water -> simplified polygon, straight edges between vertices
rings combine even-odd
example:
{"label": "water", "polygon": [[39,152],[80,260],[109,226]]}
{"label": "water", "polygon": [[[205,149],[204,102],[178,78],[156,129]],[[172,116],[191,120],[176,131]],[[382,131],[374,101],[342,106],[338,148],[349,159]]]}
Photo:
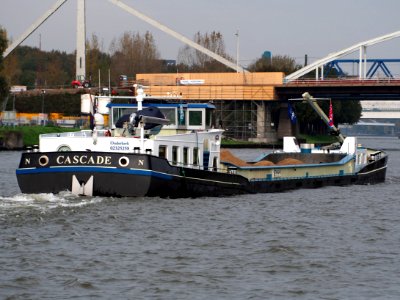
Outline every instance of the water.
{"label": "water", "polygon": [[[366,145],[385,148],[390,156],[386,183],[370,186],[330,187],[313,190],[302,190],[283,193],[250,195],[222,198],[210,197],[195,199],[126,198],[77,197],[68,193],[57,195],[48,194],[32,195],[20,194],[15,177],[15,170],[20,156],[19,152],[0,152],[0,299],[7,299],[226,299],[400,299],[400,174],[400,139],[365,138],[361,141]],[[234,150],[243,157],[255,158],[257,150]]]}

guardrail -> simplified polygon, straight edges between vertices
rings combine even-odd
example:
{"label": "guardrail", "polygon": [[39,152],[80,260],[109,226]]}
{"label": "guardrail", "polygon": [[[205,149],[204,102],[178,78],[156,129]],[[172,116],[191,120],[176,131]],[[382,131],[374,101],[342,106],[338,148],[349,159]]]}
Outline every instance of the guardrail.
{"label": "guardrail", "polygon": [[303,85],[301,86],[307,85],[311,86],[320,85],[386,85],[384,84],[393,85],[400,85],[400,77],[390,78],[388,77],[386,78],[365,79],[353,78],[321,79],[318,80],[314,79],[299,79],[282,83],[285,85]]}

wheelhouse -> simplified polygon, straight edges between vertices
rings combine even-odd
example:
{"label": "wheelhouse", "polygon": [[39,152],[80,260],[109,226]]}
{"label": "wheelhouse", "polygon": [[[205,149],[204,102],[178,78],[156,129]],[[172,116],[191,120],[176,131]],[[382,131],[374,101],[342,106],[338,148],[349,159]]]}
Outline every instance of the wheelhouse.
{"label": "wheelhouse", "polygon": [[[192,104],[184,103],[143,103],[143,108],[150,107],[157,107],[164,114],[165,118],[169,120],[169,124],[163,126],[163,131],[168,130],[174,130],[178,132],[182,130],[186,131],[199,130],[207,130],[213,128],[213,117],[212,117],[215,106],[211,104],[191,103]],[[109,122],[109,127],[114,128],[117,121],[123,116],[137,112],[138,108],[138,104],[132,104],[110,103],[106,106],[110,109]]]}

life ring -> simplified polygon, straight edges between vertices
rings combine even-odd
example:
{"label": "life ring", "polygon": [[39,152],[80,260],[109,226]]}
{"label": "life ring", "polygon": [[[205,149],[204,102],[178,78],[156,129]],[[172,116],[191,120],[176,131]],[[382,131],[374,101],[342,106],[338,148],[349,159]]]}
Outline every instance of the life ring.
{"label": "life ring", "polygon": [[47,165],[49,162],[49,158],[45,155],[41,155],[43,156],[40,156],[38,161],[39,165],[43,167]]}
{"label": "life ring", "polygon": [[119,164],[121,167],[125,167],[129,165],[129,158],[125,156],[123,156],[119,158]]}

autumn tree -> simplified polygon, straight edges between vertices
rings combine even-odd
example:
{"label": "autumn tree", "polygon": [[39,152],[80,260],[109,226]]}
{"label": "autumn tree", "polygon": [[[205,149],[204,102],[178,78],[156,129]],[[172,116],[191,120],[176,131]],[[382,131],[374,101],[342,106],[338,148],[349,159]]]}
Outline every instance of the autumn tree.
{"label": "autumn tree", "polygon": [[8,96],[9,91],[8,84],[4,76],[3,69],[4,68],[3,63],[3,54],[6,49],[8,44],[7,39],[6,31],[4,29],[0,27],[0,100],[2,100],[6,97]]}
{"label": "autumn tree", "polygon": [[64,52],[57,51],[53,50],[53,51],[47,53],[40,51],[39,55],[39,59],[43,61],[44,57],[47,60],[40,66],[39,66],[41,82],[40,87],[58,88],[63,87],[70,84],[70,83],[73,78],[66,68],[66,64],[64,66],[65,58],[69,56]]}
{"label": "autumn tree", "polygon": [[290,57],[286,55],[276,55],[271,57],[262,57],[258,59],[250,65],[248,69],[253,72],[282,72],[286,74],[290,74],[296,71],[302,67],[296,63],[295,59]]}
{"label": "autumn tree", "polygon": [[92,34],[91,38],[86,44],[86,69],[87,77],[91,80],[94,85],[99,81],[99,72],[103,82],[108,81],[108,73],[110,69],[111,65],[111,60],[110,55],[106,54],[103,50],[103,46],[99,41],[99,39],[96,34]]}
{"label": "autumn tree", "polygon": [[129,76],[139,73],[149,73],[160,72],[162,64],[153,35],[149,31],[142,35],[139,33],[125,32],[119,39],[113,41],[110,48],[111,56],[111,66],[112,74],[125,74]]}
{"label": "autumn tree", "polygon": [[[325,123],[321,120],[320,116],[316,113],[311,106],[303,103],[295,103],[295,112],[300,125],[300,132],[305,133],[325,133],[328,129]],[[362,109],[360,101],[356,100],[333,100],[332,103],[333,112],[335,125],[338,126],[338,124],[349,124],[351,125],[357,123],[361,117]],[[322,100],[317,102],[321,108],[327,116],[329,113],[329,101]]]}
{"label": "autumn tree", "polygon": [[22,71],[19,65],[17,56],[15,51],[12,51],[3,61],[3,67],[4,67],[3,71],[3,75],[5,78],[8,84],[11,85],[19,83],[19,78],[22,72]]}
{"label": "autumn tree", "polygon": [[[187,45],[179,49],[178,58],[178,69],[182,72],[186,71],[199,72],[226,72],[233,71],[232,69],[215,60],[202,52],[191,47]],[[228,60],[233,61],[233,59],[226,53],[225,44],[223,36],[220,32],[212,31],[214,32],[201,34],[203,33],[198,32],[195,34],[193,39],[196,43],[221,56]]]}
{"label": "autumn tree", "polygon": [[57,88],[65,86],[70,86],[71,81],[74,77],[75,67],[75,55],[64,52],[54,50],[49,52],[40,50],[39,48],[26,46],[19,46],[10,53],[4,61],[5,68],[4,73],[10,85],[25,85],[29,88]]}

